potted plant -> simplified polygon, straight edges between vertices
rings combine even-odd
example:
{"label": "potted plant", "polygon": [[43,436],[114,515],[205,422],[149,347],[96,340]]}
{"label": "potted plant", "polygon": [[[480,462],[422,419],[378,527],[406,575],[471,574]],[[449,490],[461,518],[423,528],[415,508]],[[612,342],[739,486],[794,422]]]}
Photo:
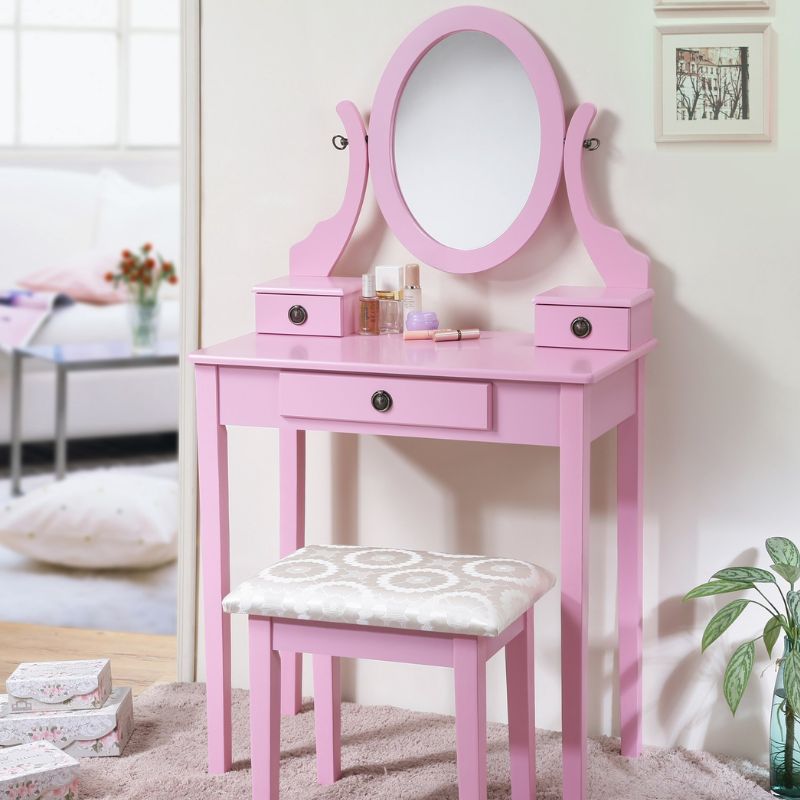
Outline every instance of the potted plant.
{"label": "potted plant", "polygon": [[[794,587],[800,578],[800,552],[793,542],[783,536],[766,539],[766,549],[772,560],[771,571],[755,567],[730,567],[716,572],[709,581],[696,587],[686,594],[685,600],[727,593],[753,591],[758,597],[744,597],[731,601],[716,613],[707,624],[702,637],[703,652],[728,629],[748,605],[755,605],[763,609],[768,616],[761,634],[741,644],[734,652],[725,670],[723,681],[723,694],[734,716],[750,677],[755,660],[756,642],[762,640],[768,656],[772,657],[773,649],[782,632],[784,640],[783,656],[777,660],[778,670],[773,695],[770,726],[770,784],[773,795],[786,798],[800,798],[800,660],[800,594]],[[776,575],[789,584],[785,592]]]}
{"label": "potted plant", "polygon": [[178,280],[174,265],[155,251],[151,243],[145,243],[138,251],[122,250],[117,272],[108,272],[105,277],[116,288],[123,285],[128,292],[132,342],[132,347],[134,354],[142,355],[154,352],[158,341],[158,329],[160,313],[159,291],[164,281],[174,285]]}

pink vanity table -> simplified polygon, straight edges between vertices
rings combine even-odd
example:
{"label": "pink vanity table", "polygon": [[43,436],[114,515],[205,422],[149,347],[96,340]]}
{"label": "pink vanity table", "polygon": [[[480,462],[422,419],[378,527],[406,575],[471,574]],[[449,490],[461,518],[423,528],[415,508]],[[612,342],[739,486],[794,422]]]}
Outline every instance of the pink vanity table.
{"label": "pink vanity table", "polygon": [[[498,11],[465,6],[437,14],[414,30],[398,48],[381,79],[373,106],[367,145],[362,117],[350,102],[338,105],[350,147],[350,175],[341,209],[290,251],[290,276],[256,288],[258,331],[193,353],[196,381],[210,772],[220,774],[231,767],[230,627],[221,605],[230,583],[227,426],[274,427],[280,431],[280,550],[283,557],[305,543],[305,434],[306,430],[549,446],[560,449],[562,692],[565,799],[586,798],[587,732],[589,487],[591,443],[605,432],[617,429],[618,513],[619,704],[623,755],[638,756],[641,746],[642,523],[644,360],[653,347],[648,258],[629,245],[618,231],[595,220],[584,189],[582,171],[585,136],[596,110],[589,103],[576,109],[564,140],[564,113],[557,81],[542,49],[527,28]],[[500,264],[524,246],[545,214],[564,173],[572,214],[581,237],[606,287],[561,287],[536,298],[537,333],[483,332],[481,339],[454,343],[404,342],[400,336],[360,336],[352,333],[353,293],[349,280],[329,276],[350,237],[361,208],[369,166],[378,202],[391,230],[418,259],[451,273],[475,272]],[[493,232],[489,219],[484,241],[448,241],[447,224],[437,240],[423,226],[424,208],[412,215],[414,184],[404,171],[409,156],[398,149],[420,104],[405,104],[404,92],[417,91],[414,71],[438,68],[426,58],[447,42],[460,47],[445,54],[450,65],[487,43],[507,49],[534,91],[538,110],[538,156],[530,183],[513,217]],[[300,655],[282,653],[282,709],[295,714],[301,704]],[[314,665],[337,676],[336,658]],[[376,392],[390,395],[390,408],[373,404]],[[472,236],[484,219],[465,222]]]}

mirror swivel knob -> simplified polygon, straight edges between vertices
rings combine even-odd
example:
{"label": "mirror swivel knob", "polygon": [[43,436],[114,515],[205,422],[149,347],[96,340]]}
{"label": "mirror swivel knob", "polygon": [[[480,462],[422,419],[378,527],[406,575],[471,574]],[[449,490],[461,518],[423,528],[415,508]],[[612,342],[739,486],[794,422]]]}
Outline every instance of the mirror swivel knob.
{"label": "mirror swivel knob", "polygon": [[308,311],[301,305],[294,305],[289,309],[288,316],[289,320],[295,325],[302,325],[308,320]]}
{"label": "mirror swivel knob", "polygon": [[583,339],[590,335],[592,331],[592,326],[590,322],[587,318],[581,316],[574,319],[571,324],[571,332],[577,337]]}
{"label": "mirror swivel knob", "polygon": [[372,405],[375,410],[383,413],[388,411],[392,405],[392,398],[390,394],[383,390],[379,390],[372,395],[371,402]]}

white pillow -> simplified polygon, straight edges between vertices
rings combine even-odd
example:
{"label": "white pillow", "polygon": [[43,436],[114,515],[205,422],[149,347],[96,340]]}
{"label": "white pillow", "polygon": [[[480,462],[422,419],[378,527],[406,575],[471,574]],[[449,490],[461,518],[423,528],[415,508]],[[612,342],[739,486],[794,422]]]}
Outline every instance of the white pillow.
{"label": "white pillow", "polygon": [[107,470],[98,471],[77,474],[39,488],[0,507],[0,543],[25,556],[56,565],[89,569],[124,568],[149,568],[172,561],[177,557],[178,503],[178,483],[173,480]]}
{"label": "white pillow", "polygon": [[[180,188],[177,183],[153,188],[132,183],[113,171],[106,170],[101,173],[101,183],[97,223],[94,247],[99,250],[119,253],[124,249],[137,250],[146,242],[152,243],[165,260],[173,262],[176,266],[180,278],[180,236],[181,228],[180,205]],[[164,283],[159,294],[165,299],[177,297],[177,289],[170,284]]]}

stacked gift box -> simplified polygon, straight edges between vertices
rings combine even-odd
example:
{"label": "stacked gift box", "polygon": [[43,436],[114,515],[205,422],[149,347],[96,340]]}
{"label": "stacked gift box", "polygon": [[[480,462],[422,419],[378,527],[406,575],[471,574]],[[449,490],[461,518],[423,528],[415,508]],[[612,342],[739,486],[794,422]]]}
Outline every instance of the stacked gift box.
{"label": "stacked gift box", "polygon": [[76,798],[75,777],[70,777],[71,762],[80,757],[119,756],[130,738],[133,727],[133,709],[131,689],[126,687],[112,688],[110,661],[102,660],[29,663],[20,664],[6,682],[7,695],[0,695],[0,800],[17,796],[5,788],[29,779],[23,770],[26,764],[31,765],[30,779],[38,785],[47,783],[49,794],[35,793],[30,797]]}

